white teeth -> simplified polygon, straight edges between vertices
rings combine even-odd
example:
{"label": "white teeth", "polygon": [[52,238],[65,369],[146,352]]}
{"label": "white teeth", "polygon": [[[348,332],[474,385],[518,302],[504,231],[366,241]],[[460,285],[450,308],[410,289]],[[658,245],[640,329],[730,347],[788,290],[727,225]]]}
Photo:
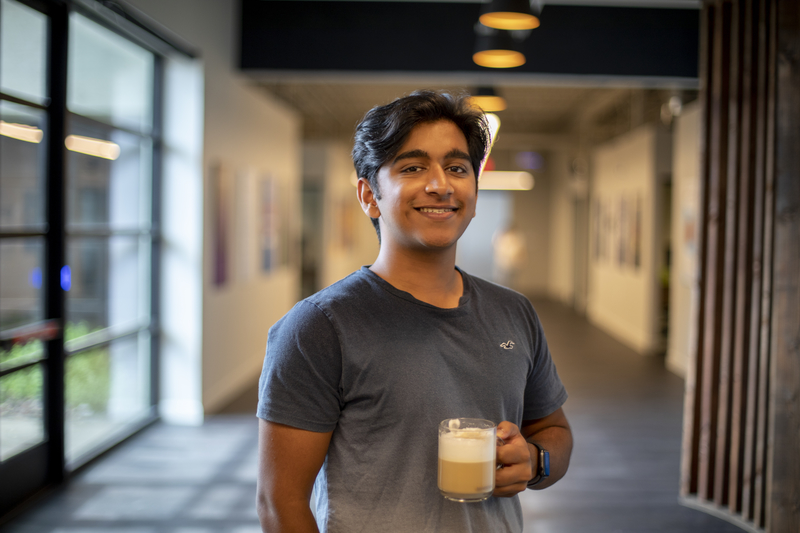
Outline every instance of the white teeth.
{"label": "white teeth", "polygon": [[432,213],[443,213],[450,212],[454,209],[449,209],[429,208],[421,208],[420,210],[421,212]]}

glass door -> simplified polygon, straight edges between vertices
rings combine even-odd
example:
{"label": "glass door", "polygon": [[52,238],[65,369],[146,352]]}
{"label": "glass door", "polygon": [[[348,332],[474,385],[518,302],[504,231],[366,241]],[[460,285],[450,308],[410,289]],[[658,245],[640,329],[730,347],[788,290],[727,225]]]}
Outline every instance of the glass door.
{"label": "glass door", "polygon": [[154,237],[152,206],[155,54],[75,11],[69,19],[68,117],[66,142],[66,243],[69,284],[66,288],[65,431],[67,468],[73,468],[154,414],[151,399],[151,256]]}
{"label": "glass door", "polygon": [[49,166],[48,150],[51,137],[49,70],[50,16],[15,0],[0,0],[0,479],[0,511],[12,507],[46,484],[52,449],[47,417],[49,410],[46,384],[49,380],[50,344],[60,337],[60,319],[47,307],[48,261],[50,254],[48,231],[47,189]]}
{"label": "glass door", "polygon": [[62,482],[71,472],[156,418],[155,365],[157,338],[157,223],[158,187],[154,185],[159,145],[157,132],[160,56],[119,25],[128,24],[111,15],[103,16],[102,7],[82,12],[81,4],[56,0],[0,0],[0,522],[5,514],[44,487]]}

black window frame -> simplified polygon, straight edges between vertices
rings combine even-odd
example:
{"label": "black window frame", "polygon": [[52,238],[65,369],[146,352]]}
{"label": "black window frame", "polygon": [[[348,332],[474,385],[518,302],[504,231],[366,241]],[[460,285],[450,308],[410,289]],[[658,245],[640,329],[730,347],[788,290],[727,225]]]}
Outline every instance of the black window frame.
{"label": "black window frame", "polygon": [[[116,3],[105,4],[97,0],[14,0],[46,15],[49,22],[46,66],[48,97],[43,105],[0,92],[0,99],[44,111],[48,125],[44,184],[45,196],[45,229],[19,228],[9,231],[0,230],[0,239],[26,237],[43,237],[45,250],[42,292],[45,323],[56,326],[54,335],[44,341],[44,356],[0,369],[0,377],[41,363],[44,370],[43,386],[45,441],[0,463],[3,478],[29,481],[5,485],[6,489],[0,491],[0,524],[49,487],[57,486],[118,444],[158,419],[161,273],[161,236],[164,81],[166,57],[177,55],[193,59],[198,55],[179,39],[130,6]],[[66,201],[67,159],[65,143],[71,113],[67,107],[69,37],[70,15],[73,11],[78,13],[154,54],[152,128],[148,137],[152,140],[151,177],[151,219],[148,234],[150,243],[150,319],[146,325],[126,331],[96,335],[69,349],[65,344],[66,295],[60,284],[60,271],[66,260],[68,231]],[[73,354],[145,331],[149,330],[150,376],[149,415],[69,464],[66,460],[65,437],[65,360]]]}

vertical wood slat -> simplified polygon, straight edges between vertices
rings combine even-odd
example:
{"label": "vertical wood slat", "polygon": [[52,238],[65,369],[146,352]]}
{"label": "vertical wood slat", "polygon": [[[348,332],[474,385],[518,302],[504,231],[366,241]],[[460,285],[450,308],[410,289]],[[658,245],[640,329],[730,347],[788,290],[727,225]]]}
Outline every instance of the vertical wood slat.
{"label": "vertical wood slat", "polygon": [[708,180],[708,195],[706,199],[705,240],[706,257],[704,281],[705,285],[704,331],[699,352],[702,362],[702,379],[699,390],[701,419],[698,452],[698,496],[704,500],[713,500],[716,432],[717,427],[721,324],[719,320],[722,302],[725,212],[728,142],[727,132],[730,53],[730,25],[731,5],[723,1],[715,18],[713,63],[709,73],[710,85],[709,89],[710,97],[708,113],[711,135],[708,149],[710,156]]}
{"label": "vertical wood slat", "polygon": [[783,531],[794,532],[800,531],[800,178],[800,132],[797,127],[800,120],[800,3],[783,1],[777,4],[775,33],[776,59],[776,98],[774,202],[774,262],[772,286],[772,308],[770,360],[772,364],[770,380],[770,406],[768,463],[767,478],[767,514],[766,527],[775,532]]}
{"label": "vertical wood slat", "polygon": [[749,353],[750,319],[752,312],[751,288],[753,276],[754,209],[757,165],[755,155],[758,136],[757,120],[758,114],[757,98],[758,68],[758,26],[753,11],[758,5],[752,0],[745,0],[742,15],[742,59],[741,138],[739,146],[740,169],[738,182],[739,192],[739,237],[737,247],[736,301],[734,324],[732,385],[731,398],[731,432],[729,462],[728,505],[732,513],[741,513],[744,487],[743,469],[746,429],[746,405],[749,371]]}
{"label": "vertical wood slat", "polygon": [[756,91],[756,141],[754,159],[755,167],[753,197],[753,231],[750,334],[748,346],[749,357],[748,364],[747,394],[743,458],[741,515],[745,521],[754,521],[755,511],[755,486],[756,440],[758,420],[758,414],[762,410],[758,403],[760,361],[758,356],[761,344],[763,283],[764,269],[764,245],[763,240],[765,184],[767,141],[766,137],[767,125],[768,95],[769,32],[768,3],[764,0],[758,4],[758,65]]}
{"label": "vertical wood slat", "polygon": [[767,444],[768,434],[767,420],[769,415],[769,389],[771,325],[772,268],[775,189],[775,148],[776,78],[777,20],[777,0],[772,0],[768,3],[765,18],[768,22],[768,52],[766,134],[765,168],[764,229],[764,241],[761,324],[759,351],[759,375],[757,397],[758,410],[755,449],[754,504],[753,522],[760,527],[768,528],[766,505],[767,488],[766,469],[768,448]]}
{"label": "vertical wood slat", "polygon": [[732,358],[734,330],[735,288],[738,230],[738,208],[739,152],[742,133],[740,111],[741,107],[742,77],[741,73],[742,41],[741,0],[735,0],[730,3],[729,65],[728,87],[727,154],[726,172],[724,179],[726,186],[725,196],[720,198],[725,214],[724,224],[720,228],[723,236],[722,267],[722,300],[720,323],[718,389],[717,398],[717,424],[713,471],[714,475],[713,498],[718,507],[728,503],[729,489],[728,485],[731,438],[731,426]]}
{"label": "vertical wood slat", "polygon": [[[693,319],[697,325],[697,343],[692,348],[690,364],[688,366],[685,387],[680,493],[683,498],[698,492],[698,470],[699,440],[701,421],[701,404],[699,397],[703,376],[702,340],[704,336],[705,298],[704,284],[706,268],[706,259],[705,233],[702,225],[698,235],[698,248],[700,252],[697,298]],[[708,176],[710,162],[709,151],[711,130],[709,116],[710,102],[708,85],[710,78],[710,67],[713,63],[714,48],[713,41],[715,18],[715,5],[707,4],[701,12],[701,24],[699,68],[701,90],[698,98],[703,112],[700,135],[701,175]],[[709,193],[708,180],[702,179],[700,185],[699,220],[704,221],[707,215],[706,203]]]}

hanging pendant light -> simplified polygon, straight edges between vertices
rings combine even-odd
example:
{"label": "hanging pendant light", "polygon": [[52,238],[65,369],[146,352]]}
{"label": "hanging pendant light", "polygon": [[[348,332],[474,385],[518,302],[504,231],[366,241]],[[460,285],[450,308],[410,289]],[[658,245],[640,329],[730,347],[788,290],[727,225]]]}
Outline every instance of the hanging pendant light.
{"label": "hanging pendant light", "polygon": [[497,94],[493,87],[479,87],[474,95],[470,97],[470,102],[487,113],[502,111],[506,109],[507,105],[505,99]]}
{"label": "hanging pendant light", "polygon": [[526,63],[526,57],[519,50],[519,44],[511,35],[509,31],[488,29],[491,31],[483,31],[476,36],[476,41],[475,52],[473,55],[473,61],[480,66],[491,68],[511,68],[518,67]]}
{"label": "hanging pendant light", "polygon": [[537,3],[535,7],[532,7],[530,0],[492,0],[483,10],[479,18],[480,22],[486,26],[493,28],[505,30],[527,30],[537,28],[540,24],[539,16],[541,11]]}

